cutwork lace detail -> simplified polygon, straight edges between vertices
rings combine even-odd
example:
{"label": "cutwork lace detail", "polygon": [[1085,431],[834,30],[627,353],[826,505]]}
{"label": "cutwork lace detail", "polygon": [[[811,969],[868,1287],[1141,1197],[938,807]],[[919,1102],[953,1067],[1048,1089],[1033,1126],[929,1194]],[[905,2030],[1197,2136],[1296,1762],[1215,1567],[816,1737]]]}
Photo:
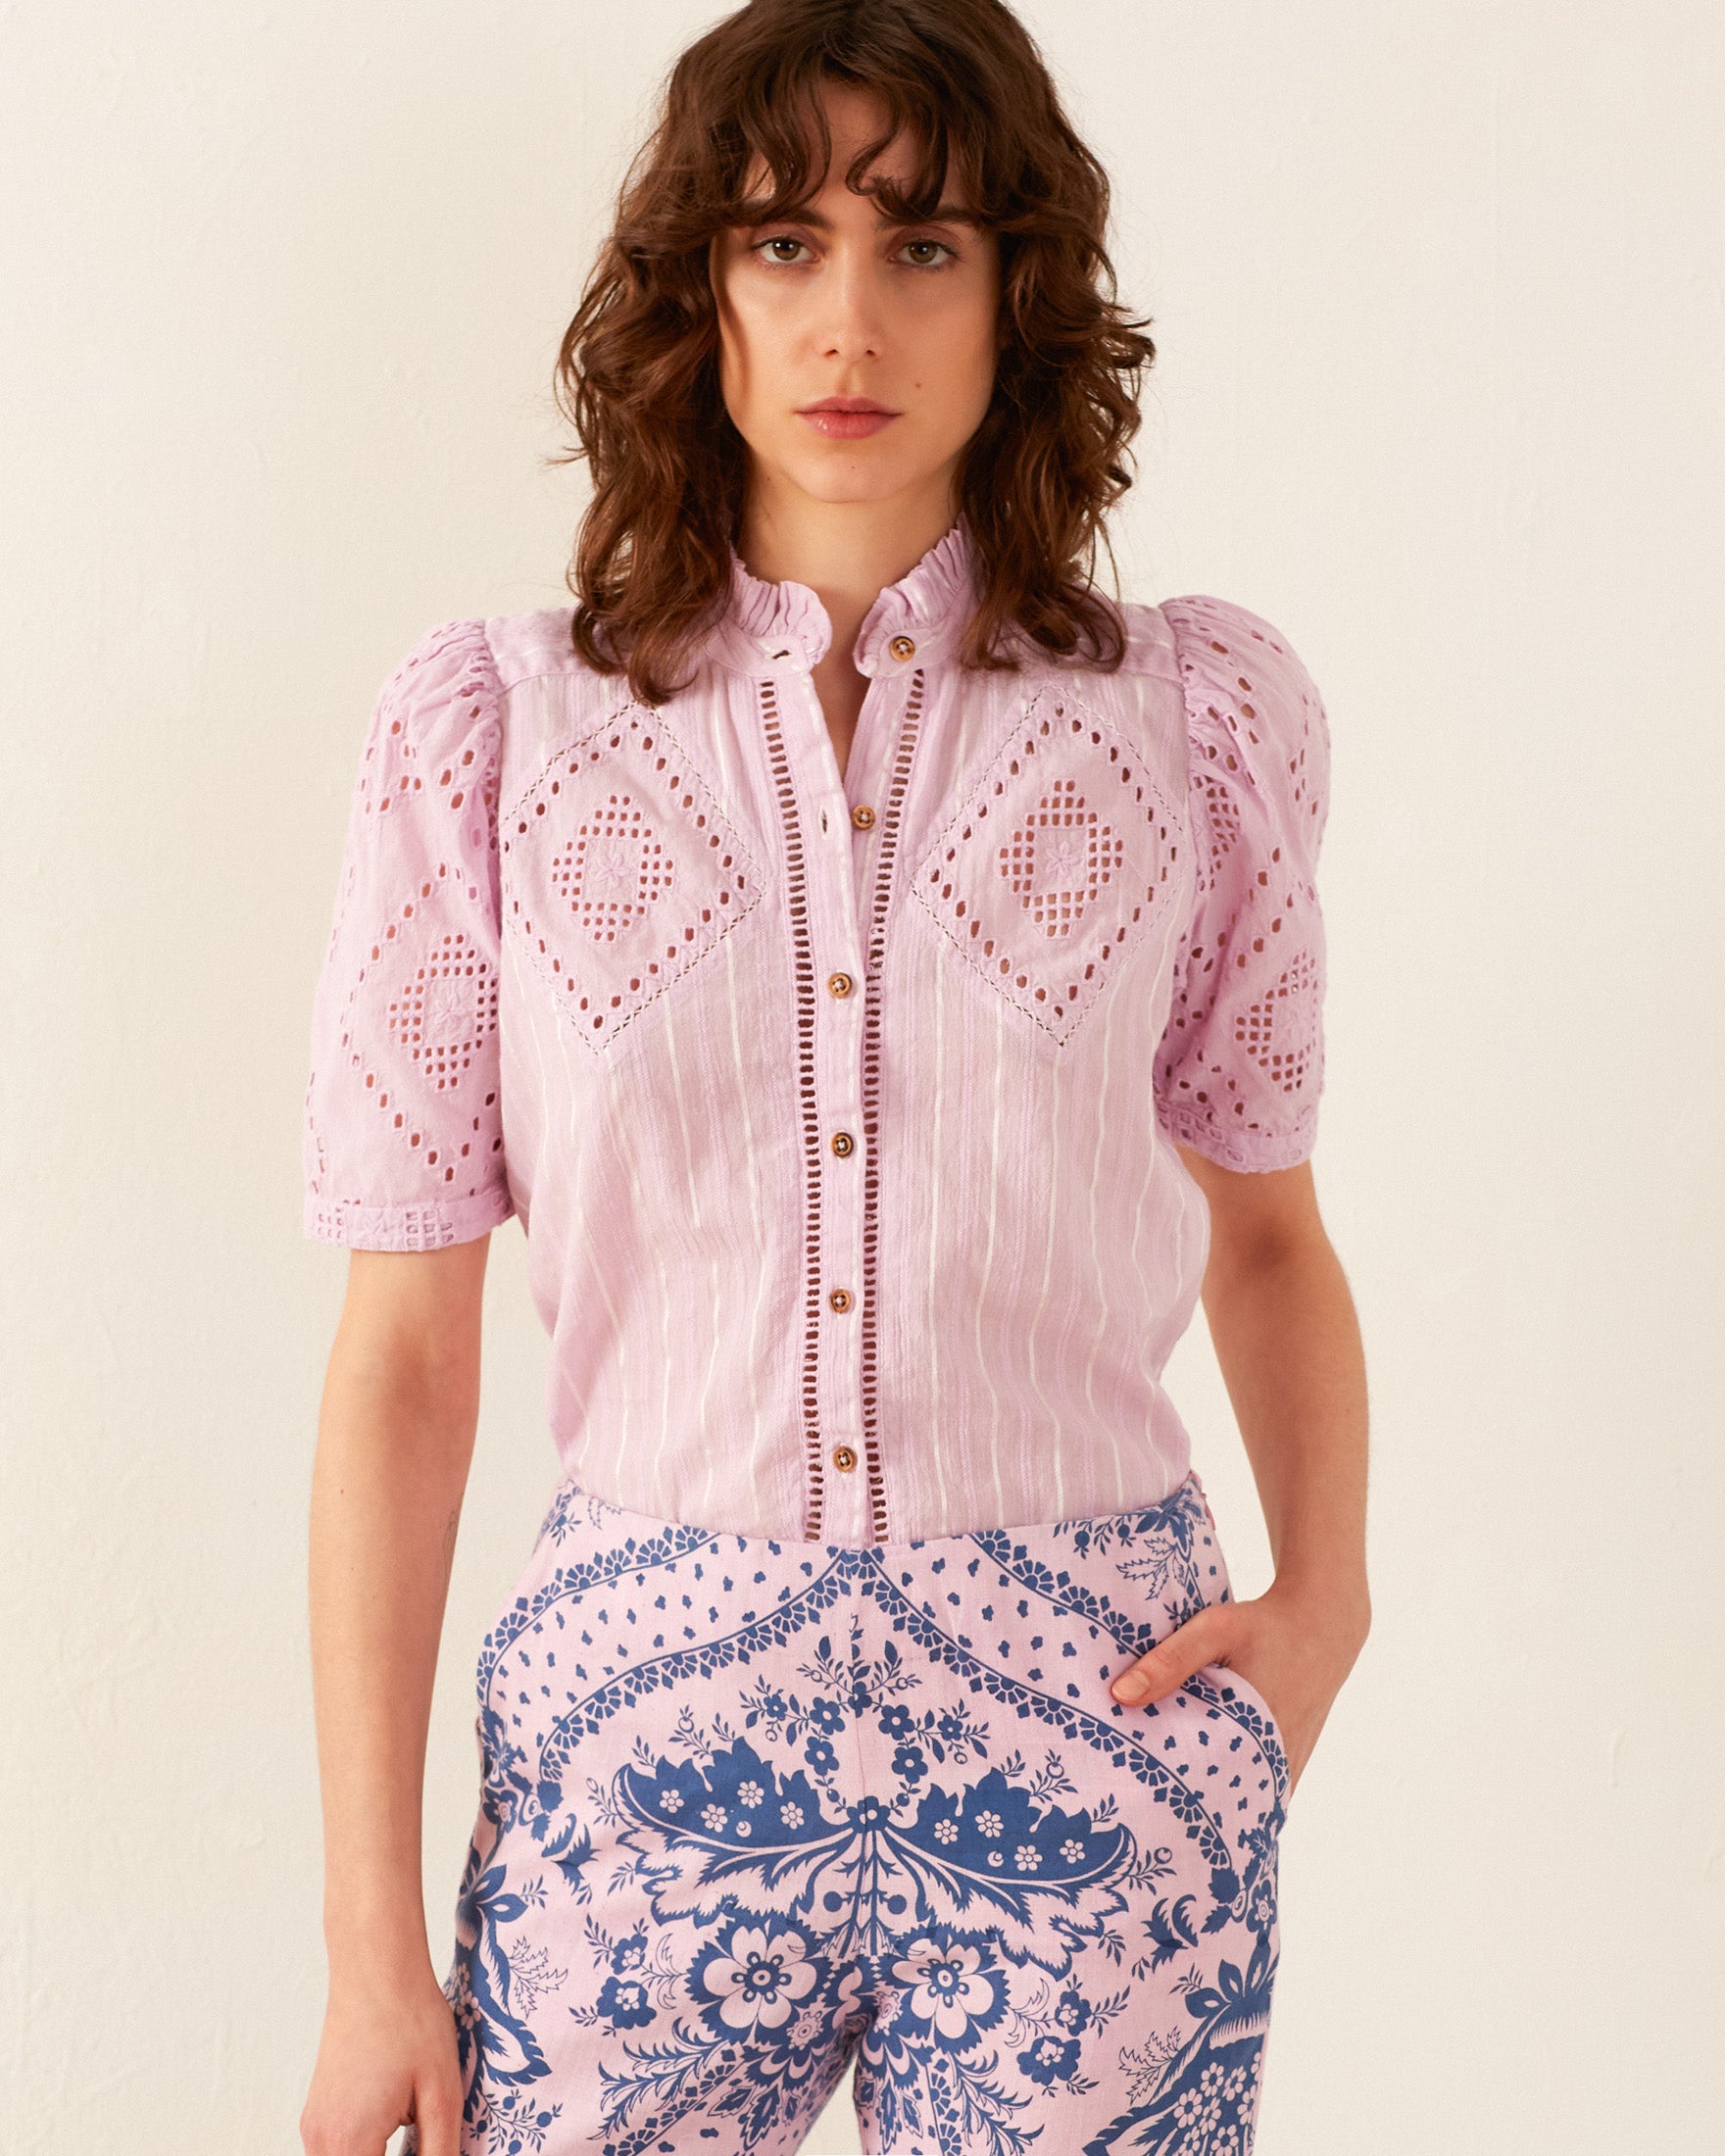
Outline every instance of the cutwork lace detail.
{"label": "cutwork lace detail", "polygon": [[1070,691],[1044,690],[1037,695],[964,808],[949,824],[917,872],[916,895],[967,964],[1062,1046],[1098,1000],[1121,959],[1164,909],[1179,885],[1183,824],[1132,745],[1110,724],[1085,710]]}
{"label": "cutwork lace detail", "polygon": [[[1302,665],[1278,639],[1243,610],[1199,598],[1168,603],[1189,714],[1192,819],[1208,835],[1200,849],[1204,884],[1192,938],[1178,976],[1157,1080],[1164,1120],[1174,1135],[1235,1167],[1263,1170],[1305,1157],[1322,1085],[1323,928],[1313,874],[1326,809],[1327,734],[1321,704]],[[1281,834],[1282,843],[1260,845],[1250,878],[1238,858],[1250,826]]]}
{"label": "cutwork lace detail", "polygon": [[1314,1058],[1317,1006],[1317,974],[1311,955],[1302,950],[1266,992],[1254,1001],[1234,1021],[1233,1038],[1285,1095],[1300,1091]]}
{"label": "cutwork lace detail", "polygon": [[[497,968],[480,927],[493,917],[496,887],[496,769],[484,729],[494,712],[497,685],[488,648],[475,624],[456,621],[429,633],[392,674],[381,693],[356,779],[349,845],[324,959],[326,971],[348,939],[365,937],[336,1024],[332,1069],[371,1106],[423,1177],[423,1203],[394,1199],[380,1205],[327,1188],[328,1158],[321,1123],[325,1077],[315,1060],[306,1092],[316,1172],[307,1193],[318,1231],[336,1234],[355,1213],[388,1215],[368,1229],[398,1249],[439,1248],[450,1239],[452,1220],[463,1207],[500,1204],[495,1171],[502,1152],[494,1045],[499,1016]],[[427,670],[451,718],[442,755],[419,707]],[[386,909],[365,921],[358,911],[382,898]]]}
{"label": "cutwork lace detail", "polygon": [[888,1518],[878,1434],[878,1293],[880,1148],[878,1139],[881,1031],[880,987],[886,926],[904,797],[915,749],[925,693],[925,676],[919,668],[912,679],[881,821],[870,919],[863,1023],[862,1077],[862,1114],[865,1139],[862,1244],[862,1400],[864,1459],[871,1523],[876,1541],[888,1541]]}
{"label": "cutwork lace detail", "polygon": [[[410,702],[420,670],[457,661],[460,672],[445,691],[460,748],[433,763],[432,798],[453,816],[465,816],[464,843],[469,859],[488,856],[490,891],[495,898],[497,850],[496,815],[498,792],[496,759],[475,736],[488,714],[494,727],[498,682],[479,625],[456,620],[428,633],[395,670],[381,692],[377,721],[369,732],[354,789],[354,808],[362,822],[419,807],[426,788],[419,745],[409,722]],[[381,837],[347,847],[326,953],[337,948],[366,861],[381,857]]]}
{"label": "cutwork lace detail", "polygon": [[1201,868],[1207,888],[1214,881],[1223,861],[1239,843],[1242,833],[1242,821],[1234,795],[1208,770],[1194,770],[1192,777],[1193,788],[1198,797],[1204,823],[1208,832],[1208,858]]}
{"label": "cutwork lace detail", "polygon": [[803,1136],[805,1198],[805,1337],[800,1394],[805,1437],[806,1492],[805,1540],[817,1541],[823,1529],[825,1480],[819,1422],[819,1373],[822,1166],[815,1069],[815,983],[801,828],[779,716],[776,684],[767,676],[759,682],[763,724],[784,833],[788,912],[792,931],[796,1006],[798,1093]]}
{"label": "cutwork lace detail", "polygon": [[[437,915],[449,906],[466,912],[481,896],[457,865],[439,864],[382,928],[358,971],[342,1025],[341,1047],[364,1091],[437,1185],[476,1188],[484,1163],[503,1150],[501,1134],[486,1135],[498,1098],[488,1087],[455,1144],[428,1137],[422,1109],[440,1096],[454,1094],[496,1031],[498,1019],[498,983],[494,965],[462,927],[438,932]],[[380,1004],[385,1013],[383,1044],[374,1059],[365,1054],[369,1013]],[[449,1129],[446,1111],[438,1120]]]}
{"label": "cutwork lace detail", "polygon": [[579,1038],[600,1053],[647,1006],[691,971],[761,899],[760,877],[709,788],[660,713],[630,706],[559,756],[504,819],[503,854],[511,858],[511,899],[505,917]]}

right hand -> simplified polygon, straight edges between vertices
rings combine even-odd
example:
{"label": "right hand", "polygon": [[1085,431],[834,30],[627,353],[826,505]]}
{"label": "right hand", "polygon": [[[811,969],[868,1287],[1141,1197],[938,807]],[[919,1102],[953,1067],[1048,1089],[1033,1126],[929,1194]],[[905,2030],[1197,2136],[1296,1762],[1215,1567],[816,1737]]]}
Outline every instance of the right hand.
{"label": "right hand", "polygon": [[415,2124],[417,2156],[459,2156],[463,2092],[454,2023],[450,2006],[427,1961],[421,1978],[399,1987],[331,1986],[315,2068],[299,2126],[306,2156],[382,2156],[390,2137],[402,2125]]}

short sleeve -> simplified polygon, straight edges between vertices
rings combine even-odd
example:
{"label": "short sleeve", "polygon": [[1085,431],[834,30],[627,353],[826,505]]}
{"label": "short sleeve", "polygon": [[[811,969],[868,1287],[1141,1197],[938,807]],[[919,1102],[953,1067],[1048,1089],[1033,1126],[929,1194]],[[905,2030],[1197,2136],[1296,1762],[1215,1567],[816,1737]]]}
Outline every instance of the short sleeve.
{"label": "short sleeve", "polygon": [[1267,1171],[1297,1165],[1313,1151],[1324,1069],[1325,933],[1314,872],[1328,811],[1330,753],[1328,722],[1320,697],[1301,661],[1276,629],[1243,608],[1209,597],[1165,601],[1184,687],[1189,742],[1189,819],[1198,856],[1198,891],[1154,1074],[1157,1115],[1170,1136],[1229,1169]]}
{"label": "short sleeve", "polygon": [[502,1131],[499,1056],[499,893],[496,820],[501,735],[500,687],[482,623],[448,622],[425,635],[384,683],[371,713],[353,789],[332,923],[314,996],[303,1129],[304,1233],[311,1239],[375,1250],[418,1251],[474,1239],[513,1215]]}

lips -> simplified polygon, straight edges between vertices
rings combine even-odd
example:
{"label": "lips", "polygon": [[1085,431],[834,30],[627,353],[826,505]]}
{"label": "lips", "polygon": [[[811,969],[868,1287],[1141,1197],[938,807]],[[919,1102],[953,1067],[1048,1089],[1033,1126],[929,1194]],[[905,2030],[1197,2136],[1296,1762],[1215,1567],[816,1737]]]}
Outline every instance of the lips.
{"label": "lips", "polygon": [[880,431],[902,415],[870,398],[826,398],[799,409],[798,416],[826,438],[847,441],[863,439]]}

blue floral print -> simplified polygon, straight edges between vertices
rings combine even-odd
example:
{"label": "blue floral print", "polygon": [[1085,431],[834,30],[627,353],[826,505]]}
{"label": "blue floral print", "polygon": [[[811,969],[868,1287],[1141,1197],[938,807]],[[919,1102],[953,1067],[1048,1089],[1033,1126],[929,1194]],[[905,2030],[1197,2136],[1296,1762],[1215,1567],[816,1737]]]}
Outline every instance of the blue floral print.
{"label": "blue floral print", "polygon": [[1276,1864],[1287,1776],[1275,1722],[1251,1689],[1214,1664],[1146,1711],[1117,1707],[1107,1685],[1125,1663],[1229,1588],[1196,1476],[1159,1506],[1104,1520],[860,1548],[781,1543],[648,1522],[562,1488],[512,1602],[487,1637],[478,1674],[481,1801],[458,1907],[457,1950],[447,1981],[465,2077],[465,2153],[790,2150],[854,2060],[857,2101],[888,2156],[1018,2156],[1029,2148],[1239,2156],[1250,2150],[1276,1962]]}

